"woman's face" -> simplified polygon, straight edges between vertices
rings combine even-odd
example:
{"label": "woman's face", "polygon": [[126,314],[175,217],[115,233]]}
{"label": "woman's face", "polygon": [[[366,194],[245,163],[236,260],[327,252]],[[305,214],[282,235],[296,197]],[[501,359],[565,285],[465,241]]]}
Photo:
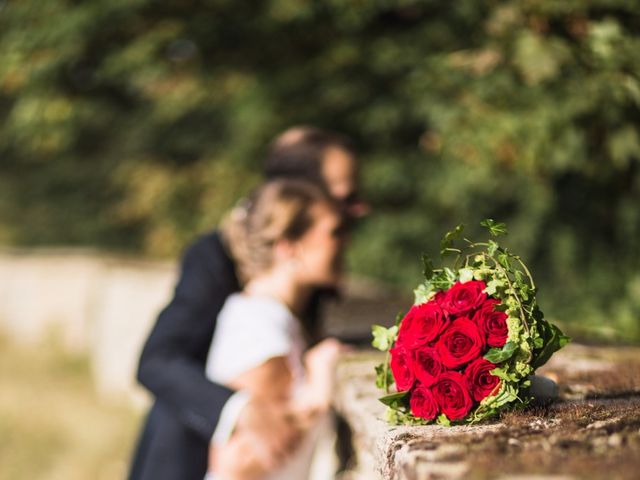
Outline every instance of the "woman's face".
{"label": "woman's face", "polygon": [[306,284],[316,286],[332,286],[338,282],[342,269],[342,260],[345,240],[344,223],[340,215],[327,204],[316,204],[311,209],[311,215],[314,221],[311,227],[296,243],[296,257],[299,267],[299,280]]}

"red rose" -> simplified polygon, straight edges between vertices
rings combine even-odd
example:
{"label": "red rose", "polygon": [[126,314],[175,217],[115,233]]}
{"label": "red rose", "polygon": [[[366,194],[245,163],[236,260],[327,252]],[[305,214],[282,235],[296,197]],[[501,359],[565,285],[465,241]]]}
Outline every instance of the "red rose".
{"label": "red rose", "polygon": [[470,312],[481,305],[486,298],[486,294],[482,292],[486,287],[485,283],[481,281],[471,281],[464,283],[457,282],[446,292],[446,296],[442,301],[442,308],[452,315],[462,315]]}
{"label": "red rose", "polygon": [[407,347],[413,347],[426,344],[434,340],[442,331],[448,323],[444,312],[436,302],[432,301],[426,303],[413,306],[402,320],[396,345]]}
{"label": "red rose", "polygon": [[397,337],[395,341],[395,346],[398,347],[410,347],[413,343],[413,339],[411,331],[413,322],[414,312],[413,306],[405,315],[401,321],[399,325],[399,329]]}
{"label": "red rose", "polygon": [[468,382],[471,394],[476,401],[480,401],[491,394],[494,393],[497,386],[500,382],[500,378],[491,374],[490,371],[497,367],[496,365],[483,358],[478,358],[467,366],[465,370],[465,376]]}
{"label": "red rose", "polygon": [[398,391],[404,391],[408,390],[412,387],[415,380],[415,375],[413,371],[411,353],[403,347],[397,347],[390,350],[391,357],[390,362],[390,366]]}
{"label": "red rose", "polygon": [[419,385],[411,392],[410,405],[411,413],[416,416],[428,420],[434,420],[438,414],[438,405],[431,391],[425,385]]}
{"label": "red rose", "polygon": [[418,380],[425,386],[431,386],[441,372],[444,370],[438,354],[435,348],[423,346],[414,351],[414,357],[413,370]]}
{"label": "red rose", "polygon": [[479,357],[485,347],[485,340],[477,325],[466,317],[459,317],[445,330],[436,344],[436,348],[443,364],[447,367],[453,369],[457,368]]}
{"label": "red rose", "polygon": [[470,412],[473,402],[468,387],[467,381],[463,375],[454,371],[448,371],[441,374],[431,388],[434,397],[441,411],[451,420],[458,420],[463,418]]}
{"label": "red rose", "polygon": [[508,335],[507,314],[503,312],[494,310],[495,306],[501,303],[500,301],[492,298],[489,298],[474,315],[473,319],[485,336],[487,344],[492,347],[502,347],[506,342]]}
{"label": "red rose", "polygon": [[413,333],[412,333],[415,311],[415,306],[412,306],[402,319],[399,325],[399,329],[395,344],[396,347],[408,347],[413,345]]}

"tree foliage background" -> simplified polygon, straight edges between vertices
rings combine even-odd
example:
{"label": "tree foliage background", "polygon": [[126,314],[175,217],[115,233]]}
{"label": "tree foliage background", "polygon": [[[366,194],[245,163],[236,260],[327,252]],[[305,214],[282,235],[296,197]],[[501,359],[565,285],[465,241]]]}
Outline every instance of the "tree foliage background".
{"label": "tree foliage background", "polygon": [[462,220],[474,228],[482,218],[493,217],[510,225],[509,245],[531,264],[541,287],[540,301],[550,315],[581,330],[627,339],[640,339],[640,3],[633,0],[527,0],[495,1],[383,0],[372,2],[277,0],[246,2],[227,0],[46,0],[0,0],[0,242],[11,245],[90,245],[157,256],[175,256],[194,235],[215,225],[224,211],[259,179],[260,159],[270,138],[293,124],[310,123],[350,134],[360,146],[364,190],[375,211],[357,230],[350,256],[352,270],[412,288],[420,278],[420,252],[435,253],[441,233]]}

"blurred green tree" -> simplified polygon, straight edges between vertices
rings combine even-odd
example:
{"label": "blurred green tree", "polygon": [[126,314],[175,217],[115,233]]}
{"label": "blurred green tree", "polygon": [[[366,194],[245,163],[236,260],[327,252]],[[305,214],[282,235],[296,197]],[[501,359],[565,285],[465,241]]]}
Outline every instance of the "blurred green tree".
{"label": "blurred green tree", "polygon": [[461,221],[474,225],[487,216],[509,223],[510,245],[532,263],[542,286],[541,298],[556,318],[609,335],[640,339],[640,210],[638,206],[640,184],[640,3],[628,0],[409,1],[358,2],[295,0],[244,2],[213,0],[9,1],[0,2],[0,241],[11,245],[66,244],[93,245],[157,255],[174,255],[193,235],[216,224],[223,212],[258,180],[260,158],[269,140],[291,124],[310,123],[348,133],[361,145],[365,190],[376,211],[356,233],[350,259],[355,271],[411,287],[419,279],[419,253],[433,253],[441,232]]}

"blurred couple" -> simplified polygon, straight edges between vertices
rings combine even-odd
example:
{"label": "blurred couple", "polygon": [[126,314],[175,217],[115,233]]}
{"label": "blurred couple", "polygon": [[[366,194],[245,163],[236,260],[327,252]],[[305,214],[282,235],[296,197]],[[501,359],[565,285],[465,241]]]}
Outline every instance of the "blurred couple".
{"label": "blurred couple", "polygon": [[329,412],[334,370],[338,356],[347,347],[335,338],[321,338],[319,311],[328,291],[335,291],[340,279],[342,259],[352,220],[365,214],[368,208],[359,198],[357,188],[358,169],[353,144],[345,136],[311,127],[294,127],[274,140],[264,162],[265,182],[233,209],[217,230],[203,236],[187,249],[173,299],[159,316],[144,347],[139,363],[138,378],[156,399],[144,425],[130,471],[129,480],[203,480],[275,479],[282,480],[303,480],[309,478],[315,446],[333,429]]}

